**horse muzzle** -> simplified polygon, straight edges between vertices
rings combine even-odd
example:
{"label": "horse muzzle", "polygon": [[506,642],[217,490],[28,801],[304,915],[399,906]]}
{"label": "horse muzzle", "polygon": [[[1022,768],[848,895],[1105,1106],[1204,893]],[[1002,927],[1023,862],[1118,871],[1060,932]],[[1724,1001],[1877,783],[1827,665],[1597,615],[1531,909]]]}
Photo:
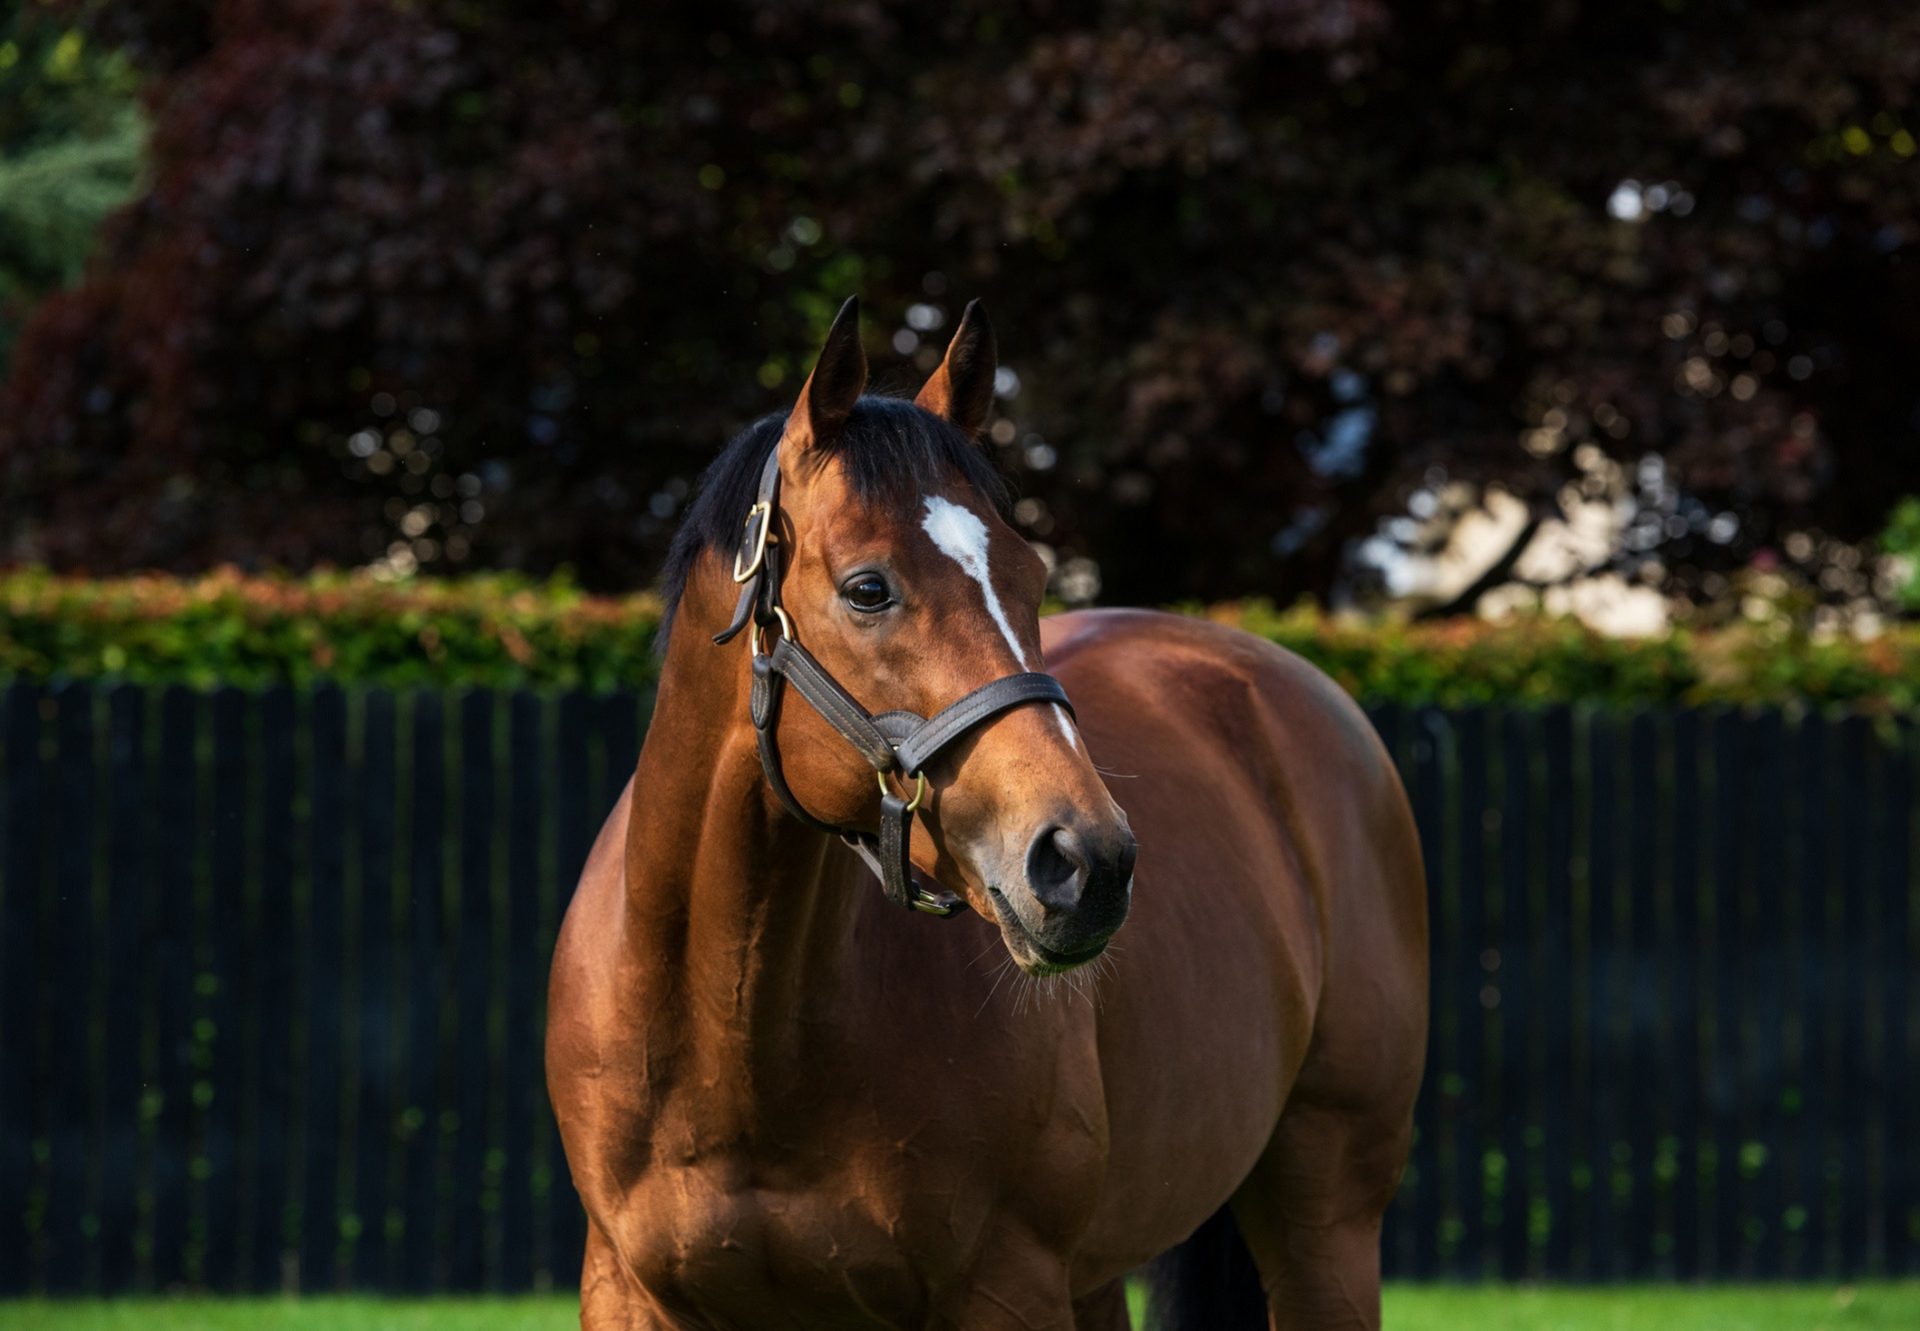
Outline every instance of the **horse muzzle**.
{"label": "horse muzzle", "polygon": [[1122,821],[1103,826],[1068,816],[1043,824],[1030,839],[1019,874],[1006,875],[1006,881],[987,890],[1014,959],[1031,973],[1057,973],[1091,961],[1099,955],[1127,917],[1131,899],[1136,843]]}

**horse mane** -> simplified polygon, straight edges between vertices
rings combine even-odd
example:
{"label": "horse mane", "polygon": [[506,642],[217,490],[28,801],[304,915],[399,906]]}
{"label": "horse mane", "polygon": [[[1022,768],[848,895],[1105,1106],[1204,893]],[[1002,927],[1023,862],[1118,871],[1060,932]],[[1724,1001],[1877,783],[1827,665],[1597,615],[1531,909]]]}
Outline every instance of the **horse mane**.
{"label": "horse mane", "polygon": [[[936,485],[956,476],[997,508],[1004,509],[1008,491],[987,450],[945,420],[903,399],[867,395],[859,399],[830,451],[855,495],[867,502],[904,508]],[[656,645],[663,651],[687,583],[700,559],[711,549],[728,555],[736,546],[766,458],[781,437],[788,412],[780,411],[761,417],[732,438],[705,472],[668,551],[660,582],[664,609]]]}

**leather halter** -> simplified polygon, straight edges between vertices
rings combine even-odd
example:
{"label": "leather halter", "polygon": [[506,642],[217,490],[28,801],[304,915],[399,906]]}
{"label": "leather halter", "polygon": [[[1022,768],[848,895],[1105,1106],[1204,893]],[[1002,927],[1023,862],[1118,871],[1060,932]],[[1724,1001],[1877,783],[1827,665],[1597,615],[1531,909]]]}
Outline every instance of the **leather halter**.
{"label": "leather halter", "polygon": [[[730,624],[713,639],[717,645],[730,641],[751,623],[752,680],[750,709],[765,777],[782,804],[804,824],[837,836],[859,853],[880,881],[887,898],[896,904],[942,917],[952,916],[962,903],[954,894],[930,889],[918,881],[909,859],[912,819],[926,793],[924,766],[951,744],[1004,711],[1030,703],[1054,703],[1073,711],[1062,685],[1051,675],[1027,671],[999,678],[972,691],[928,718],[900,709],[873,715],[854,699],[793,636],[791,621],[781,604],[782,554],[777,532],[780,451],[777,443],[763,465],[756,502],[747,516],[733,576],[742,589]],[[879,834],[833,825],[813,816],[800,805],[784,779],[775,736],[785,684],[790,684],[875,770],[881,795]],[[911,800],[899,797],[886,780],[890,771],[916,783]],[[770,649],[762,650],[762,634],[776,627],[780,633]]]}

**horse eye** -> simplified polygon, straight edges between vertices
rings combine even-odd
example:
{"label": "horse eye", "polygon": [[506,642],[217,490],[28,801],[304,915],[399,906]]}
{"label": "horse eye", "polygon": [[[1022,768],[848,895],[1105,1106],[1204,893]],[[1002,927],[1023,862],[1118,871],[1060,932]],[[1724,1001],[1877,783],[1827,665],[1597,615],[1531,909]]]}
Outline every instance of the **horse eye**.
{"label": "horse eye", "polygon": [[885,609],[893,603],[890,591],[885,581],[876,574],[861,574],[850,580],[842,589],[843,596],[851,608],[864,613],[875,613]]}

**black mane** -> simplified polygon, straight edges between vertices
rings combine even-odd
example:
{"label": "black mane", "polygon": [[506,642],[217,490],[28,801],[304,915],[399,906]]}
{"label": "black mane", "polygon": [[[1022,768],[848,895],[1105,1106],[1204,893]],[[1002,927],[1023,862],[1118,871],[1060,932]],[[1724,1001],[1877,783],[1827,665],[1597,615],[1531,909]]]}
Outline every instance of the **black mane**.
{"label": "black mane", "polygon": [[[868,396],[859,400],[831,450],[854,493],[864,500],[903,507],[955,475],[997,507],[1004,506],[1007,488],[985,449],[944,420],[905,400]],[[690,574],[706,551],[717,550],[730,557],[737,544],[766,457],[781,437],[786,411],[764,416],[735,436],[703,474],[695,496],[671,544],[663,570],[661,588],[664,605],[659,641],[663,650]]]}

